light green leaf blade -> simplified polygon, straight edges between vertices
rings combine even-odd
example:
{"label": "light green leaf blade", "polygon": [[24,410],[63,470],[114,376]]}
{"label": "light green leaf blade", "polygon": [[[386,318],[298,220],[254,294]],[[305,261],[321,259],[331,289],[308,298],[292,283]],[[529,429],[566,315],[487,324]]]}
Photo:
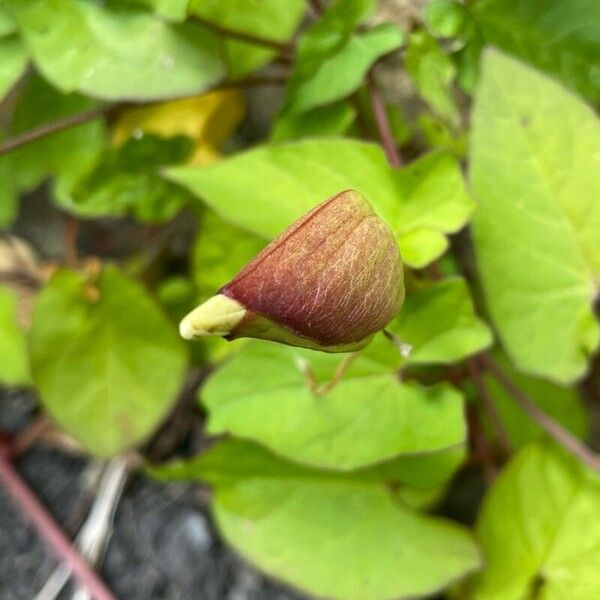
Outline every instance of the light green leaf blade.
{"label": "light green leaf blade", "polygon": [[[347,472],[310,468],[297,463],[290,462],[273,454],[258,444],[234,438],[228,438],[206,452],[191,459],[178,460],[149,468],[150,474],[164,481],[193,480],[204,481],[216,486],[233,484],[245,479],[259,478],[332,481],[352,483],[357,482],[370,484],[383,482],[401,484],[415,490],[428,490],[445,484],[456,471],[464,459],[465,447],[458,447],[445,451],[424,455],[400,457],[368,467]],[[402,496],[402,486],[398,490]]]}
{"label": "light green leaf blade", "polygon": [[[189,12],[219,26],[235,31],[249,34],[275,41],[287,42],[300,24],[307,9],[305,0],[287,0],[283,3],[279,0],[229,0],[225,3],[221,0],[190,0]],[[276,57],[276,52],[258,45],[225,38],[221,40],[227,60],[230,75],[237,78],[261,67]]]}
{"label": "light green leaf blade", "polygon": [[430,594],[478,567],[480,559],[477,548],[465,529],[447,521],[415,512],[393,497],[385,483],[392,481],[410,482],[406,477],[406,461],[414,461],[411,470],[431,470],[421,459],[403,459],[374,468],[345,474],[307,469],[284,461],[255,446],[232,440],[221,444],[206,454],[192,461],[153,469],[153,474],[168,480],[176,478],[210,480],[216,488],[214,512],[218,524],[226,539],[244,555],[265,571],[318,597],[372,600]]}
{"label": "light green leaf blade", "polygon": [[294,70],[289,80],[286,94],[287,98],[283,113],[298,114],[345,98],[360,87],[367,72],[378,58],[398,48],[403,42],[404,36],[396,26],[386,22],[363,33],[351,35],[345,38],[340,34],[339,42],[332,44],[331,37],[335,35],[335,31],[319,29],[318,35],[307,32],[300,45],[298,57]]}
{"label": "light green leaf blade", "polygon": [[410,34],[406,57],[406,68],[416,89],[436,113],[453,125],[457,126],[459,119],[458,108],[452,94],[451,86],[456,76],[456,70],[451,58],[442,51],[435,39],[425,31],[418,31]]}
{"label": "light green leaf blade", "polygon": [[467,7],[456,0],[431,0],[427,5],[425,11],[426,23],[430,32],[437,37],[451,37],[459,35],[463,30],[468,19]]}
{"label": "light green leaf blade", "polygon": [[[427,155],[399,171],[390,168],[381,149],[376,145],[347,139],[321,138],[281,144],[268,144],[205,167],[180,167],[167,170],[166,176],[183,185],[202,199],[224,219],[241,228],[268,239],[274,237],[320,202],[345,189],[354,189],[365,196],[396,233],[401,249],[404,235],[414,235],[415,230],[432,230],[443,234],[459,230],[467,221],[475,205],[466,191],[459,166],[451,155],[440,153]],[[437,258],[440,252],[440,244],[431,244],[417,255],[419,267]],[[411,266],[410,256],[404,261]]]}
{"label": "light green leaf blade", "polygon": [[124,1],[148,7],[164,18],[176,22],[181,22],[185,20],[188,12],[188,6],[191,0],[126,0]]}
{"label": "light green leaf blade", "polygon": [[387,329],[393,332],[404,342],[408,343],[413,347],[407,361],[413,364],[450,363],[461,360],[490,346],[493,340],[492,333],[484,322],[475,315],[467,284],[462,278],[454,277],[430,284],[414,291],[408,295],[399,314]]}
{"label": "light green leaf blade", "polygon": [[6,8],[0,5],[0,37],[5,37],[18,31],[18,27],[14,19]]}
{"label": "light green leaf blade", "polygon": [[[572,387],[562,387],[545,380],[524,375],[513,370],[507,358],[495,352],[494,358],[509,377],[524,393],[544,411],[559,422],[572,433],[581,439],[586,439],[589,429],[588,416],[577,390]],[[516,404],[514,400],[498,382],[495,378],[489,375],[484,375],[486,385],[505,428],[511,447],[518,448],[539,438],[542,434],[541,428]],[[486,413],[480,416],[490,432],[493,432],[493,425],[489,423]]]}
{"label": "light green leaf blade", "polygon": [[447,237],[439,231],[426,229],[416,229],[403,235],[398,241],[401,255],[404,262],[414,268],[422,268],[445,253],[449,245]]}
{"label": "light green leaf blade", "polygon": [[42,401],[49,414],[89,451],[99,456],[114,455],[139,443],[152,433],[173,403],[185,372],[186,352],[173,326],[139,285],[123,276],[115,267],[106,267],[96,282],[98,299],[83,275],[65,270],[58,271],[42,291],[35,305],[30,342],[33,379]]}
{"label": "light green leaf blade", "polygon": [[25,385],[30,382],[29,363],[27,353],[25,334],[18,325],[16,316],[17,310],[17,299],[11,290],[0,286],[0,383],[10,385]]}
{"label": "light green leaf blade", "polygon": [[205,211],[202,218],[199,232],[194,245],[192,260],[193,277],[200,295],[199,301],[203,301],[211,297],[222,287],[237,275],[242,268],[266,246],[264,239],[245,232],[229,224],[221,219],[212,211]]}
{"label": "light green leaf blade", "polygon": [[14,35],[6,37],[0,37],[0,101],[5,95],[20,78],[23,74],[27,66],[28,56],[26,50],[18,36]]}
{"label": "light green leaf blade", "polygon": [[342,101],[330,105],[319,107],[302,114],[279,114],[274,123],[271,134],[271,140],[275,142],[311,137],[318,137],[342,135],[349,129],[356,117],[356,111],[348,102]]}
{"label": "light green leaf blade", "polygon": [[470,596],[479,600],[520,600],[533,594],[546,600],[590,600],[600,595],[600,482],[597,476],[585,471],[582,466],[550,444],[534,444],[525,448],[512,460],[491,489],[484,503],[477,525],[477,532],[487,558],[487,566]]}
{"label": "light green leaf blade", "polygon": [[576,2],[566,2],[562,0],[548,0],[542,2],[515,0],[478,0],[468,5],[482,32],[486,41],[514,55],[559,78],[568,86],[596,103],[600,101],[600,7],[596,0],[580,0]]}
{"label": "light green leaf blade", "polygon": [[209,379],[201,394],[201,400],[209,412],[208,431],[215,434],[226,432],[262,443],[278,454],[300,463],[319,467],[346,470],[385,460],[397,455],[432,452],[464,443],[465,428],[461,395],[449,386],[443,385],[425,388],[414,382],[400,383],[387,364],[371,359],[367,352],[352,363],[344,378],[327,394],[318,397],[310,390],[305,367],[310,364],[318,385],[329,381],[340,361],[339,357],[313,353],[270,343],[255,342],[246,346]]}
{"label": "light green leaf blade", "polygon": [[475,248],[489,311],[508,353],[521,370],[562,382],[572,381],[584,373],[589,355],[598,345],[599,328],[593,317],[591,308],[600,275],[600,176],[600,123],[590,108],[550,79],[497,52],[489,51],[484,58],[482,77],[477,95],[471,145],[471,178],[473,190],[480,202],[473,221]]}
{"label": "light green leaf blade", "polygon": [[156,16],[132,6],[105,5],[74,0],[6,0],[6,4],[18,22],[25,42],[40,73],[65,93],[76,91],[89,96],[110,100],[132,100],[170,98],[199,93],[215,83],[225,75],[225,66],[219,52],[219,42],[217,36],[205,28],[192,23],[170,24]]}
{"label": "light green leaf blade", "polygon": [[[202,216],[199,232],[192,251],[192,274],[197,292],[196,303],[188,307],[187,313],[197,305],[213,296],[222,287],[236,276],[242,268],[254,258],[266,245],[265,240],[231,225],[221,219],[212,210],[206,210]],[[247,342],[244,338],[230,342],[220,338],[210,337],[198,342],[204,346],[210,359],[219,361]]]}
{"label": "light green leaf blade", "polygon": [[[105,130],[102,119],[94,121],[53,134],[22,147],[1,158],[1,162],[6,162],[15,186],[19,189],[30,191],[40,185],[46,178],[54,176],[70,181],[94,162],[105,143]],[[12,123],[12,136],[60,118],[94,108],[96,104],[92,101],[75,94],[63,95],[40,78],[35,76],[27,85],[16,108]]]}

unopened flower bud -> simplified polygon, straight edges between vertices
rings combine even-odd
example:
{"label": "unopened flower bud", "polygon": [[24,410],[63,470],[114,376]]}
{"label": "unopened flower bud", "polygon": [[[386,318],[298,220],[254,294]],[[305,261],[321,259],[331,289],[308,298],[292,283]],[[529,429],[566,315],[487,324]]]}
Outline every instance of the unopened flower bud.
{"label": "unopened flower bud", "polygon": [[229,339],[253,337],[331,352],[344,352],[359,349],[366,345],[374,333],[384,328],[400,309],[404,296],[402,264],[397,244],[391,230],[375,213],[367,200],[355,191],[344,191],[319,205],[291,226],[270,244],[215,296],[191,312],[180,324],[181,335],[188,340],[215,334]]}

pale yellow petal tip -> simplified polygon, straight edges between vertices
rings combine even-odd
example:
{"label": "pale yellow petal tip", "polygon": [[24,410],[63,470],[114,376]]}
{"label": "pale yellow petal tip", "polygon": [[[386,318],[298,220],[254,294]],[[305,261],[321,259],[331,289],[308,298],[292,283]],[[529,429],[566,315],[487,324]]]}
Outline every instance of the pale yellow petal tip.
{"label": "pale yellow petal tip", "polygon": [[242,320],[246,313],[245,307],[238,302],[222,294],[218,294],[197,307],[182,320],[179,328],[180,334],[184,339],[191,340],[209,336],[227,336]]}

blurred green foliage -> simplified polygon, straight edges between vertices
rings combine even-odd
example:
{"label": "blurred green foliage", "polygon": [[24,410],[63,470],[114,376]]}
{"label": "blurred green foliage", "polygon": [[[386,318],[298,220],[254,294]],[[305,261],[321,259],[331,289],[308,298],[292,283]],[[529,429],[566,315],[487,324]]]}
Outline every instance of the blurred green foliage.
{"label": "blurred green foliage", "polygon": [[[78,227],[110,224],[114,237],[101,249],[102,261],[73,256],[77,244],[67,242],[65,258],[48,260],[33,283],[23,276],[24,262],[8,245],[0,245],[0,381],[7,386],[33,386],[46,413],[93,456],[108,457],[142,446],[171,412],[190,373],[210,373],[197,394],[207,433],[228,436],[201,455],[149,468],[157,479],[204,481],[214,487],[214,516],[226,540],[266,572],[318,597],[369,600],[447,593],[453,597],[506,600],[528,598],[595,600],[600,596],[598,477],[546,439],[489,372],[480,380],[496,408],[514,456],[500,457],[494,423],[471,376],[477,355],[490,348],[504,371],[541,409],[583,440],[590,426],[577,386],[600,342],[595,303],[600,281],[600,126],[596,111],[600,97],[600,4],[595,0],[432,0],[408,31],[384,18],[377,0],[332,0],[322,15],[303,0],[0,0],[0,225],[9,233],[30,193],[45,185],[51,202]],[[336,385],[320,396],[314,390],[335,378],[344,357],[261,342],[210,340],[188,350],[177,334],[177,321],[198,303],[214,294],[284,228],[326,198],[350,187],[362,193],[393,230],[405,262],[407,299],[388,330],[413,349],[406,358],[381,334],[351,362]],[[486,438],[492,462],[509,461],[490,488],[474,529],[429,514],[463,464],[481,464],[477,435]],[[261,84],[284,84],[264,140],[234,134],[244,114],[241,89]],[[398,146],[407,165],[392,169],[380,142]],[[125,245],[116,232],[126,225],[135,227],[139,244]],[[14,150],[1,145],[33,132]],[[372,104],[379,80],[386,83],[384,94]],[[32,314],[25,298],[36,296]],[[49,135],[45,126],[63,123]]]}

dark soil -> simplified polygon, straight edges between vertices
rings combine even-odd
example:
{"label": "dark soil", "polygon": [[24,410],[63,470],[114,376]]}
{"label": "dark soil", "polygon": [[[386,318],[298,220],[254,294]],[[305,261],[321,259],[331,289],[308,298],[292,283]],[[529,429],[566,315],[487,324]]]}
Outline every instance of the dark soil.
{"label": "dark soil", "polygon": [[[137,475],[129,481],[118,507],[114,529],[101,570],[101,575],[119,599],[130,600],[302,600],[300,595],[265,578],[226,547],[216,533],[207,508],[207,497],[197,485],[160,484]],[[45,505],[70,536],[74,536],[85,518],[92,500],[85,477],[87,461],[39,444],[32,448],[16,466]],[[4,492],[0,488],[0,600],[31,600],[40,590],[57,564],[55,558],[39,539],[35,530],[28,526]],[[29,421],[35,405],[31,395],[0,390],[0,429],[18,431]],[[70,598],[71,588],[64,591],[61,598]]]}

